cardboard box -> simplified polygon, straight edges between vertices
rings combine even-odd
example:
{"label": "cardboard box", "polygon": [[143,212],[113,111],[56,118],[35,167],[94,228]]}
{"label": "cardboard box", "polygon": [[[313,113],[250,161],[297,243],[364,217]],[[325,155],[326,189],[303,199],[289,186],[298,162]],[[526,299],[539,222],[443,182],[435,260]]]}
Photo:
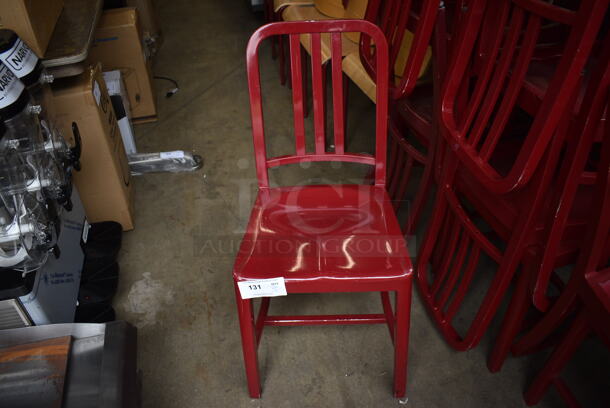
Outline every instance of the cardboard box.
{"label": "cardboard box", "polygon": [[72,135],[72,122],[77,124],[82,140],[81,171],[74,171],[74,183],[79,191],[89,222],[118,221],[126,231],[134,228],[134,197],[130,176],[130,171],[117,122],[99,64],[76,77],[57,80],[51,88],[52,115],[57,125],[64,135]]}
{"label": "cardboard box", "polygon": [[44,55],[58,19],[64,6],[64,0],[0,0],[0,27],[13,30],[41,59]]}
{"label": "cardboard box", "polygon": [[101,62],[104,71],[120,69],[127,88],[132,118],[136,120],[157,118],[156,96],[153,86],[150,62],[145,56],[142,38],[139,25],[137,12],[135,8],[109,9],[103,13],[94,37],[93,43],[88,58],[91,63]]}
{"label": "cardboard box", "polygon": [[103,73],[104,80],[110,97],[121,135],[125,150],[127,155],[137,153],[134,131],[132,127],[128,96],[124,82],[122,78],[120,69]]}
{"label": "cardboard box", "polygon": [[141,26],[145,39],[150,38],[155,41],[159,41],[161,34],[161,29],[158,20],[154,4],[153,4],[152,0],[126,0],[127,6],[136,8],[140,18]]}

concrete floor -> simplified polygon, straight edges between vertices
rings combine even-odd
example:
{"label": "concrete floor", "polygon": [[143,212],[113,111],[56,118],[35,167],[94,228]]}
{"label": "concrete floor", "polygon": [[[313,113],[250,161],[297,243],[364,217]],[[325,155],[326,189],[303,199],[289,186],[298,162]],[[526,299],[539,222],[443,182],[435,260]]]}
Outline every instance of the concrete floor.
{"label": "concrete floor", "polygon": [[[245,72],[245,46],[250,34],[261,24],[261,16],[254,15],[242,0],[232,2],[175,0],[158,2],[165,40],[156,59],[155,74],[178,79],[181,89],[172,99],[164,99],[170,84],[156,80],[159,103],[159,122],[136,127],[139,151],[194,150],[205,158],[204,170],[191,174],[148,175],[136,178],[136,230],[125,234],[120,262],[122,277],[115,304],[119,318],[133,322],[139,329],[139,364],[143,377],[143,407],[381,407],[402,406],[392,395],[392,347],[385,326],[329,327],[266,329],[260,349],[263,399],[251,400],[247,393],[231,275],[233,259],[252,204],[255,182]],[[417,295],[413,299],[407,407],[523,407],[522,392],[526,383],[540,363],[540,359],[510,359],[500,374],[491,375],[484,364],[491,338],[487,338],[479,348],[458,354],[445,344],[427,316]],[[331,296],[292,296],[276,300],[271,312],[329,313],[346,311],[377,312],[380,308],[377,295],[360,294]],[[263,84],[274,107],[265,112],[268,123],[275,123],[275,140],[288,140],[290,91],[278,85],[277,67],[264,48],[262,60]],[[365,149],[372,122],[373,105],[356,90],[351,91],[350,129],[355,129],[352,143]],[[562,406],[552,393],[540,407]],[[341,168],[340,178],[357,177],[359,171]],[[278,176],[278,181],[295,180],[294,175]],[[313,169],[324,176],[326,171]]]}

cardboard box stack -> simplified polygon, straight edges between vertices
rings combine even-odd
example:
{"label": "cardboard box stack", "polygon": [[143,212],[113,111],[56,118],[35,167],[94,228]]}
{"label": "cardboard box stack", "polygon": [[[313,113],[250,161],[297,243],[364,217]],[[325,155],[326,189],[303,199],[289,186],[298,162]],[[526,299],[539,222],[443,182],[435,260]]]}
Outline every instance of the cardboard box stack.
{"label": "cardboard box stack", "polygon": [[144,41],[149,48],[148,53],[154,55],[158,47],[162,41],[162,34],[155,9],[154,3],[150,0],[126,0],[127,6],[134,7],[137,9],[140,18]]}
{"label": "cardboard box stack", "polygon": [[99,63],[78,76],[56,81],[53,85],[49,110],[57,125],[66,137],[72,134],[72,123],[77,125],[82,139],[81,170],[74,173],[74,182],[80,194],[89,222],[116,221],[122,224],[124,230],[134,229],[133,187],[131,183],[129,166],[117,121]]}
{"label": "cardboard box stack", "polygon": [[126,85],[131,113],[134,123],[156,120],[157,114],[156,97],[153,86],[153,78],[150,61],[145,54],[137,10],[133,8],[110,9],[104,12],[97,28],[89,55],[89,62],[94,63],[100,62],[104,71],[120,70]]}

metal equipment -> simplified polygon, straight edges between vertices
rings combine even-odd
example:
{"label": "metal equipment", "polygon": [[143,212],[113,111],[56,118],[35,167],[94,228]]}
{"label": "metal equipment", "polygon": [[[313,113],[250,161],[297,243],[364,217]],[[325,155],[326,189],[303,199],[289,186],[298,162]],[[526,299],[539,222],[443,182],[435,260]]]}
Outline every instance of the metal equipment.
{"label": "metal equipment", "polygon": [[[32,60],[21,69],[38,67],[22,77],[30,77],[28,88],[14,73],[15,65],[10,70],[4,63],[0,64],[0,329],[14,327],[73,321],[84,255],[80,244],[86,237],[86,224],[84,211],[77,193],[72,188],[72,170],[79,167],[80,139],[75,128],[76,147],[69,148],[63,138],[44,117],[40,108],[33,104],[29,89],[38,89],[43,72],[39,62]],[[29,55],[16,37],[10,37],[8,53],[20,53],[24,59]]]}
{"label": "metal equipment", "polygon": [[126,322],[119,321],[105,324],[60,324],[5,330],[0,338],[0,349],[67,336],[72,337],[62,389],[52,389],[46,394],[42,396],[36,381],[38,373],[32,365],[32,361],[22,363],[20,370],[17,364],[13,364],[11,371],[0,371],[0,393],[3,397],[2,406],[9,406],[13,408],[60,406],[64,408],[87,407],[112,408],[140,407],[137,373],[137,333],[135,328]]}

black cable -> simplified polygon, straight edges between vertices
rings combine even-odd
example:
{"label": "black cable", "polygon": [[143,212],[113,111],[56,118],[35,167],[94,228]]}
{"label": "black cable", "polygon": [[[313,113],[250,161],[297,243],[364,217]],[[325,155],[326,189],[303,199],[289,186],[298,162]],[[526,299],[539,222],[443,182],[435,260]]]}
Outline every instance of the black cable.
{"label": "black cable", "polygon": [[167,92],[166,94],[166,98],[169,98],[179,91],[179,86],[177,81],[171,78],[163,76],[154,76],[154,79],[166,80],[174,84],[175,87]]}

